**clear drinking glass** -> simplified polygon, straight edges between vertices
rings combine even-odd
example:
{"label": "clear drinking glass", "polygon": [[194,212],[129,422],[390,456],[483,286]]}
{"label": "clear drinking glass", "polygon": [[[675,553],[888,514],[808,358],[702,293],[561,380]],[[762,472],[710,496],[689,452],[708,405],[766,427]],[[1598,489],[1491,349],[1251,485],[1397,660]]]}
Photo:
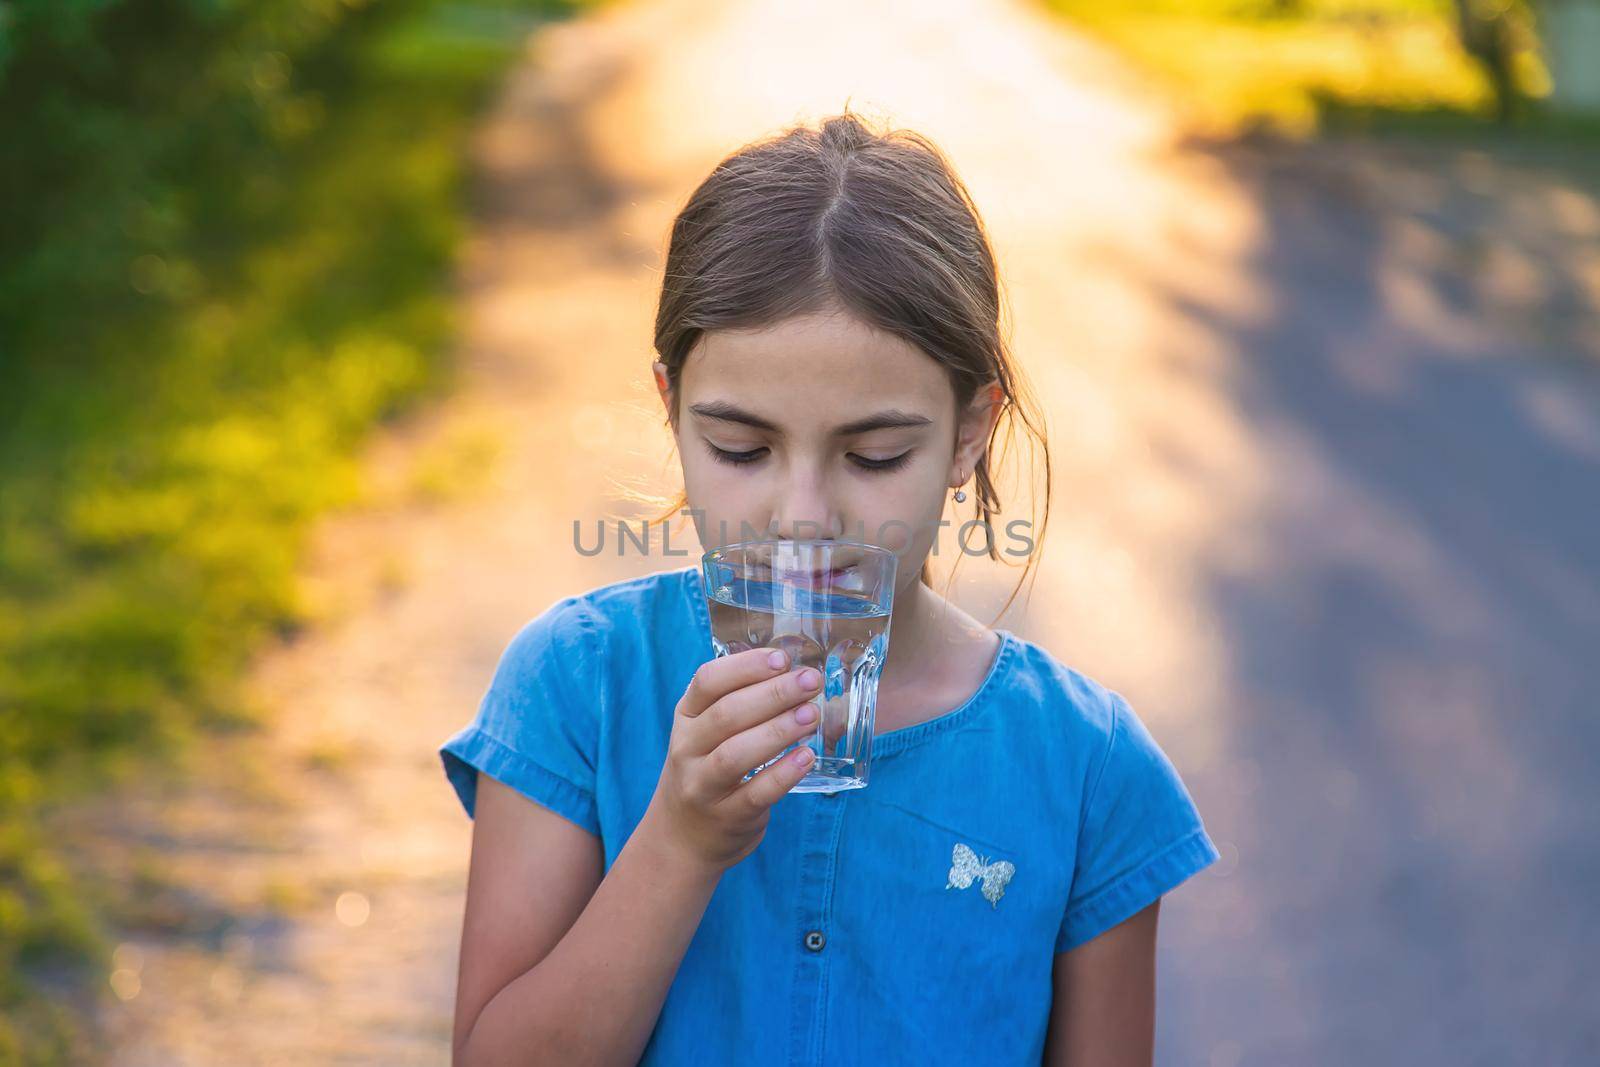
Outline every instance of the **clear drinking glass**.
{"label": "clear drinking glass", "polygon": [[814,733],[745,775],[745,782],[801,744],[809,744],[816,756],[807,774],[790,792],[830,792],[867,786],[879,676],[887,654],[897,557],[888,549],[854,540],[749,540],[705,552],[701,564],[716,654],[720,657],[757,647],[777,647],[789,653],[791,669],[810,665],[822,672],[824,684],[813,701],[820,710]]}

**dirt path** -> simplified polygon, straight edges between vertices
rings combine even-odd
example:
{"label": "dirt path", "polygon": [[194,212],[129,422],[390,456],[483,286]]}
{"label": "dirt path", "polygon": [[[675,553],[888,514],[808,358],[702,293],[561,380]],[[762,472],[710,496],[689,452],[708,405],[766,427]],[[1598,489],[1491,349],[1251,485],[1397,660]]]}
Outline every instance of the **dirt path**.
{"label": "dirt path", "polygon": [[[1600,530],[1571,503],[1600,469],[1593,365],[1507,356],[1600,353],[1586,313],[1600,287],[1593,199],[1474,163],[1483,201],[1515,216],[1527,242],[1474,262],[1427,192],[1438,162],[1175,149],[1172,118],[1112,61],[1019,3],[954,0],[912,5],[667,0],[544,31],[476,139],[479,221],[462,277],[464,391],[373,449],[373,484],[400,490],[323,528],[310,578],[330,621],[262,662],[252,682],[275,722],[266,737],[212,744],[189,780],[124,796],[71,829],[134,872],[158,864],[145,919],[120,951],[119,1004],[107,1017],[122,1066],[445,1063],[470,826],[442,775],[435,748],[470,716],[509,635],[558,596],[683,561],[574,555],[570,522],[634,510],[616,500],[619,481],[669,492],[674,469],[647,376],[654,292],[669,218],[697,178],[737,143],[850,103],[933,135],[953,157],[987,216],[1010,291],[1013,343],[1048,410],[1057,490],[1040,580],[1003,623],[1126,693],[1190,782],[1225,859],[1163,907],[1161,1060],[1174,1063],[1309,1062],[1425,1062],[1538,1035],[1559,1060],[1583,965],[1563,939],[1584,875],[1575,815],[1600,800],[1571,756],[1600,740],[1580,719],[1580,695],[1600,682],[1571,634],[1600,632]],[[977,614],[998,608],[1016,575],[965,562],[957,594]],[[480,469],[464,491],[431,504],[400,491]],[[1495,330],[1470,318],[1466,278],[1498,301]],[[1398,984],[1456,990],[1430,1018]],[[1536,950],[1573,963],[1536,973]],[[1497,863],[1534,865],[1486,884]],[[1516,513],[1525,545],[1495,522]],[[1440,986],[1446,965],[1475,977]],[[1523,940],[1493,930],[1517,916]]]}

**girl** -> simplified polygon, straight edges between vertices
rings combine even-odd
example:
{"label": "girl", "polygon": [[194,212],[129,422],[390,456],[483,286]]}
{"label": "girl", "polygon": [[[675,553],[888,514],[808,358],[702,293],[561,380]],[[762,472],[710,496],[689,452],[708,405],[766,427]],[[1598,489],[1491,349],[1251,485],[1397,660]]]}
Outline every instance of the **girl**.
{"label": "girl", "polygon": [[981,624],[932,589],[928,562],[950,489],[975,481],[977,516],[986,523],[999,509],[987,450],[999,420],[1024,410],[1019,378],[1000,336],[998,272],[971,197],[935,144],[910,131],[874,132],[849,112],[736,151],[697,188],[673,224],[655,330],[655,378],[682,462],[685,492],[657,522],[690,505],[706,548],[754,536],[882,539],[900,558],[888,656],[881,674],[868,788],[827,794],[787,792],[808,770],[808,745],[743,783],[742,776],[813,732],[818,675],[766,647],[715,659],[699,567],[689,564],[561,599],[523,627],[507,646],[474,720],[441,747],[445,771],[474,825],[456,1007],[455,1064],[745,1064],[1150,1064],[1153,1046],[1155,934],[1159,898],[1219,856],[1182,781],[1125,699],[1025,639]]}

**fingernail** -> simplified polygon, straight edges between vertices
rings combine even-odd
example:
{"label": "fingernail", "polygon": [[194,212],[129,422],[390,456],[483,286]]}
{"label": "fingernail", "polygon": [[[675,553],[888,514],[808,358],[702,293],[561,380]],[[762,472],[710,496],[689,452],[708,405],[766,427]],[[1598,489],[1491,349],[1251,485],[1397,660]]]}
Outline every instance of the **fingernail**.
{"label": "fingernail", "polygon": [[812,723],[817,717],[817,708],[812,703],[807,703],[797,708],[795,712],[795,719],[802,725]]}
{"label": "fingernail", "polygon": [[768,660],[770,667],[777,670],[782,670],[786,665],[787,660],[784,652],[778,650],[770,653]]}
{"label": "fingernail", "polygon": [[800,685],[804,688],[809,689],[816,688],[820,682],[821,678],[820,672],[813,668],[808,667],[799,672],[797,679]]}

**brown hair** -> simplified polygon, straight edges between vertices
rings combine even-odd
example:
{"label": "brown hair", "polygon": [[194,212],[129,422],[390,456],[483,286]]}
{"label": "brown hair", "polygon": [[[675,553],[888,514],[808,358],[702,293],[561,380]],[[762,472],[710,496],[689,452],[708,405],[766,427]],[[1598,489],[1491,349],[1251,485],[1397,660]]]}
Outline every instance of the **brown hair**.
{"label": "brown hair", "polygon": [[[838,305],[866,323],[912,344],[947,368],[960,415],[984,382],[996,381],[1003,396],[991,443],[1005,424],[1008,444],[1018,419],[1033,436],[1044,459],[1044,524],[1048,522],[1050,468],[1042,419],[1000,333],[1001,295],[995,260],[975,204],[943,152],[927,137],[905,128],[876,133],[847,108],[814,128],[800,124],[769,138],[748,144],[721,161],[690,196],[672,226],[655,326],[654,346],[676,397],[682,366],[704,330],[759,327]],[[991,520],[1001,507],[987,445],[974,473],[977,517],[985,523],[989,558],[1000,560]],[[649,522],[667,521],[688,505],[681,490],[668,509]],[[931,587],[931,564],[926,560],[918,578]],[[1043,523],[1033,535],[1036,550],[1044,535]]]}

